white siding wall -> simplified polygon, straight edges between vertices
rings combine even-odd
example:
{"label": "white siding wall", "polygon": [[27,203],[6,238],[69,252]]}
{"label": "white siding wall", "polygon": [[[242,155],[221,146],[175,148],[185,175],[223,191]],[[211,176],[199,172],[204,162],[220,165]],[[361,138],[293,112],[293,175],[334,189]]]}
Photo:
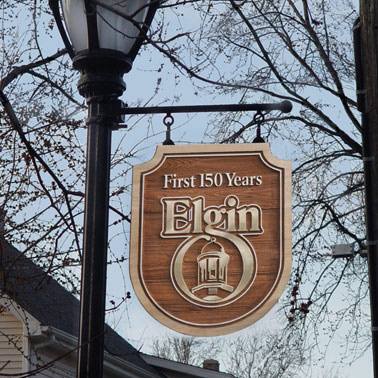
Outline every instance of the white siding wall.
{"label": "white siding wall", "polygon": [[0,307],[0,374],[11,373],[15,374],[22,372],[23,350],[22,351],[23,341],[22,337],[23,329],[22,323],[9,311],[2,307]]}

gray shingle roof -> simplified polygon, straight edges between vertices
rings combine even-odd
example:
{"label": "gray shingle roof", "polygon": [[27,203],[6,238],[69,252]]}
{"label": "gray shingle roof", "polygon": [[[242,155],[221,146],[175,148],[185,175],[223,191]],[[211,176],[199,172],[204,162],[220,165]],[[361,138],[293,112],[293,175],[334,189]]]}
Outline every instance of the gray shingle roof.
{"label": "gray shingle roof", "polygon": [[[44,271],[7,242],[0,241],[0,284],[1,290],[9,296],[43,325],[54,327],[77,338],[79,325],[79,301],[61,285]],[[147,364],[140,356],[138,351],[119,335],[110,327],[106,325],[105,332],[105,350],[114,355],[155,374],[159,375],[154,368]]]}

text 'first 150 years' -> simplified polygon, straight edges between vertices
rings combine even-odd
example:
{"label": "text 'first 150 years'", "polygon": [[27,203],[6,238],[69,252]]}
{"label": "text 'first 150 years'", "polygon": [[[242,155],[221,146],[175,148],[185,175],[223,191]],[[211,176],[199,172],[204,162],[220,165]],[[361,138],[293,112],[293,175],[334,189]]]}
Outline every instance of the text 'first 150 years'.
{"label": "text 'first 150 years'", "polygon": [[263,178],[259,175],[254,175],[246,176],[238,175],[234,172],[214,173],[201,173],[185,177],[180,177],[176,174],[167,174],[163,175],[163,183],[164,181],[163,189],[170,189],[201,188],[205,188],[225,186],[230,187],[253,186],[258,186],[263,184]]}

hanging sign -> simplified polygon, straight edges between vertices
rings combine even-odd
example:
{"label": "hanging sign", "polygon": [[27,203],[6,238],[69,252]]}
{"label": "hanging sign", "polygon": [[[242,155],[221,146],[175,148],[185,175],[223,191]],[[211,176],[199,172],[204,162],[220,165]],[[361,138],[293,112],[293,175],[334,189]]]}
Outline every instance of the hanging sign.
{"label": "hanging sign", "polygon": [[250,325],[269,311],[277,301],[286,286],[291,267],[291,166],[289,162],[278,159],[271,154],[268,143],[250,144],[170,146],[159,146],[152,160],[133,168],[133,178],[130,269],[132,282],[137,296],[147,311],[161,323],[179,332],[196,336],[215,336],[234,332]]}

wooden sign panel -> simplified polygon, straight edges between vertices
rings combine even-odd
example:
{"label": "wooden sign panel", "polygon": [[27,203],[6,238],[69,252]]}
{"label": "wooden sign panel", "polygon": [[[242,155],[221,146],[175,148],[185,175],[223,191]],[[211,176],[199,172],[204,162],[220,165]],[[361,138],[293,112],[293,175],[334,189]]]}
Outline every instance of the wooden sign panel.
{"label": "wooden sign panel", "polygon": [[286,285],[291,267],[291,164],[272,156],[267,143],[255,144],[168,146],[159,146],[153,158],[149,162],[133,167],[133,179],[130,270],[132,282],[138,298],[149,313],[163,324],[181,333],[198,336],[215,336],[234,332],[252,324],[270,310],[282,293]]}

